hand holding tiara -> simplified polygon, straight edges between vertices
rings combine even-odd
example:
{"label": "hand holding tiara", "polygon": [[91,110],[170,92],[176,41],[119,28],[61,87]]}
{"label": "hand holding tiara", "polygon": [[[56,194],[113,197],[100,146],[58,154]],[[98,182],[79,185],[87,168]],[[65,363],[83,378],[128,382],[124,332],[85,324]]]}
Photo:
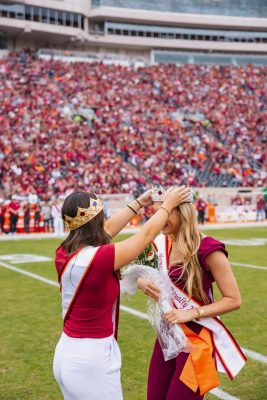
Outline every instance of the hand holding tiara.
{"label": "hand holding tiara", "polygon": [[[163,203],[165,199],[166,190],[161,186],[153,186],[152,189],[152,198],[153,202],[159,202]],[[189,188],[188,189],[188,194],[186,197],[185,201],[182,202],[184,203],[191,203],[193,200],[193,191],[191,187]],[[173,190],[178,188],[178,186],[173,186],[168,188],[169,189]],[[181,186],[181,188],[185,188],[185,186]]]}
{"label": "hand holding tiara", "polygon": [[145,192],[137,198],[139,205],[141,202],[142,207],[148,207],[152,205],[153,204],[152,193],[152,189],[150,189]]}

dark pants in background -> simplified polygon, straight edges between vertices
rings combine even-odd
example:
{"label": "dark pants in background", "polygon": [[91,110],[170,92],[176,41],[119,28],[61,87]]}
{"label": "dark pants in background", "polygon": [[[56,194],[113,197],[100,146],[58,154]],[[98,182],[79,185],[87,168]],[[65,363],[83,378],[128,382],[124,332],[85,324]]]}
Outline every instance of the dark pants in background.
{"label": "dark pants in background", "polygon": [[25,214],[24,217],[24,231],[25,233],[29,233],[29,228],[30,218],[28,214]]}
{"label": "dark pants in background", "polygon": [[0,229],[3,234],[4,232],[4,216],[0,216]]}
{"label": "dark pants in background", "polygon": [[204,224],[205,220],[205,211],[198,211],[198,222],[202,224]]}
{"label": "dark pants in background", "polygon": [[16,229],[18,218],[18,216],[16,215],[12,215],[11,213],[10,220],[10,233],[16,233]]}

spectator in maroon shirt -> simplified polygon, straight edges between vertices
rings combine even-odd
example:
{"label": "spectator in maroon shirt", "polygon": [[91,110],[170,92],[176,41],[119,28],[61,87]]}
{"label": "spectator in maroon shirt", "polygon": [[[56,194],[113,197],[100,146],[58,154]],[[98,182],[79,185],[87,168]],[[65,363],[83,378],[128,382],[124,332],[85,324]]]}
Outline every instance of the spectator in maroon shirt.
{"label": "spectator in maroon shirt", "polygon": [[260,194],[257,198],[256,205],[256,221],[264,221],[265,219],[265,200],[263,196],[261,195]]}
{"label": "spectator in maroon shirt", "polygon": [[196,204],[196,209],[198,213],[198,222],[202,224],[204,224],[205,220],[205,212],[207,205],[206,201],[200,196],[196,201],[195,206]]}
{"label": "spectator in maroon shirt", "polygon": [[20,208],[20,204],[14,197],[11,202],[9,204],[8,209],[10,213],[10,233],[12,234],[16,233],[17,222],[18,220],[18,216]]}

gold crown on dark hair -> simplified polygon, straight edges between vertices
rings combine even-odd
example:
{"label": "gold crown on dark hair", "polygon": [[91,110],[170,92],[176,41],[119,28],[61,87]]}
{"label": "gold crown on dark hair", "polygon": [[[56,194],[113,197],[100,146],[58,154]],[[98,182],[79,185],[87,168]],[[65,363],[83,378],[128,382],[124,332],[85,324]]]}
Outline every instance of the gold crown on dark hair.
{"label": "gold crown on dark hair", "polygon": [[80,227],[85,224],[91,220],[103,210],[103,202],[100,198],[94,199],[90,198],[90,205],[88,208],[84,208],[78,207],[76,216],[74,217],[69,217],[69,216],[65,214],[64,217],[64,223],[67,229],[72,230],[74,230]]}

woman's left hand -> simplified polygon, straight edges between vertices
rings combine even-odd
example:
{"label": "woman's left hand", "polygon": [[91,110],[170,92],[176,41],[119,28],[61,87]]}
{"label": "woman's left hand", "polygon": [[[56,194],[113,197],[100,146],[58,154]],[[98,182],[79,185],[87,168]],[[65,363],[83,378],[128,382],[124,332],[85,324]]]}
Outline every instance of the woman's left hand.
{"label": "woman's left hand", "polygon": [[152,191],[151,189],[147,191],[142,194],[142,195],[138,197],[138,201],[142,204],[143,207],[148,207],[152,205],[153,204],[152,195]]}
{"label": "woman's left hand", "polygon": [[172,310],[165,313],[164,312],[164,316],[167,322],[171,325],[179,323],[185,323],[190,321],[196,318],[196,313],[194,309],[190,310],[180,310],[173,308]]}

